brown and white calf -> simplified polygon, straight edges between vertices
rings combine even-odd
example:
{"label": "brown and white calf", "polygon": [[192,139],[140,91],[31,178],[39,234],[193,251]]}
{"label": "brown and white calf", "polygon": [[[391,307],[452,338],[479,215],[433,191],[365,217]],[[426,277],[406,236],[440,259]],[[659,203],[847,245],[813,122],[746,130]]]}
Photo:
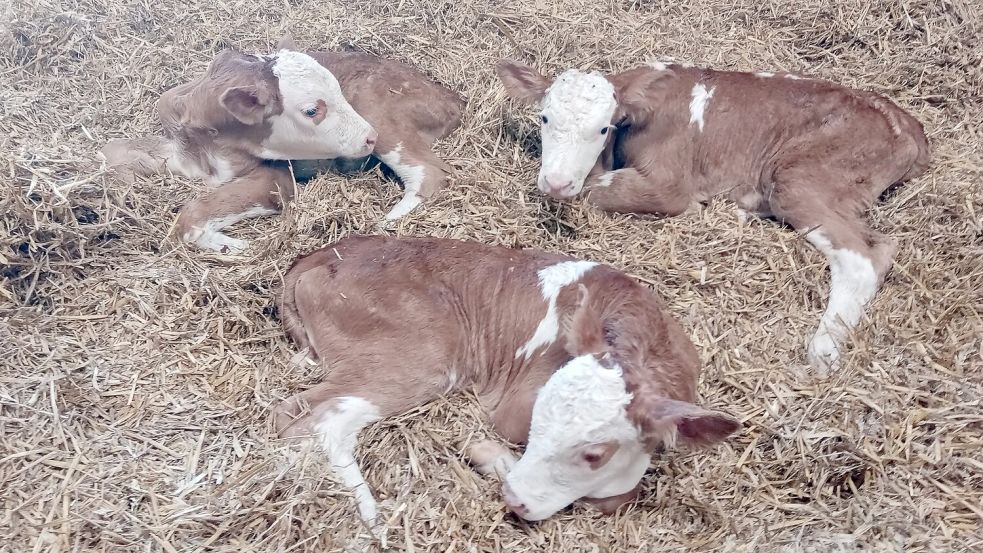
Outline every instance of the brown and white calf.
{"label": "brown and white calf", "polygon": [[407,65],[358,52],[298,52],[289,41],[281,41],[278,53],[261,57],[225,50],[212,61],[203,76],[164,92],[157,106],[165,136],[111,141],[103,150],[108,165],[126,178],[166,171],[202,180],[217,188],[184,207],[177,222],[179,237],[202,248],[227,251],[242,251],[248,244],[223,234],[221,229],[247,218],[277,213],[294,192],[294,178],[285,160],[318,160],[374,156],[394,171],[404,185],[404,198],[386,215],[387,220],[402,217],[442,187],[450,168],[431,151],[433,143],[458,126],[464,103],[459,96]]}
{"label": "brown and white calf", "polygon": [[287,332],[302,349],[329,368],[325,381],[285,401],[275,410],[275,426],[282,437],[312,436],[320,442],[341,480],[354,490],[362,519],[374,525],[377,506],[353,457],[358,431],[371,422],[404,412],[448,393],[474,389],[498,433],[511,442],[527,444],[524,455],[516,461],[504,447],[479,442],[471,451],[472,460],[483,472],[504,471],[503,497],[511,511],[528,520],[543,520],[580,498],[594,498],[607,513],[634,497],[653,451],[665,444],[709,445],[721,441],[741,426],[732,417],[697,406],[698,354],[688,338],[655,294],[623,273],[596,263],[540,251],[507,249],[453,239],[350,237],[297,259],[285,276],[280,311]]}
{"label": "brown and white calf", "polygon": [[896,252],[896,241],[868,227],[863,214],[887,187],[921,174],[929,164],[930,150],[921,123],[881,95],[791,74],[728,72],[659,62],[610,76],[567,69],[552,82],[530,66],[503,60],[496,69],[510,97],[541,105],[542,161],[537,184],[544,193],[564,199],[588,190],[590,203],[608,211],[678,215],[694,203],[724,194],[746,211],[775,218],[792,226],[828,258],[832,275],[828,306],[807,350],[811,364],[822,369],[837,366],[839,349],[850,330],[857,325],[890,268]]}

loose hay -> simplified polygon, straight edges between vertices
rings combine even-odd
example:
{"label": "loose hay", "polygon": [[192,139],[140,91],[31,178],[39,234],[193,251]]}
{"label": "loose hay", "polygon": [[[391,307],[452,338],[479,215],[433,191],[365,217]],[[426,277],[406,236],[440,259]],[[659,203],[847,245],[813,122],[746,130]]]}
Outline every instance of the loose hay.
{"label": "loose hay", "polygon": [[[294,453],[272,438],[267,421],[272,405],[319,379],[325,368],[291,364],[294,347],[284,339],[273,308],[273,291],[293,256],[354,232],[445,236],[564,251],[621,267],[658,290],[690,332],[706,363],[701,391],[707,403],[739,415],[746,425],[740,436],[706,454],[670,453],[654,462],[640,503],[623,515],[607,519],[581,506],[539,525],[526,525],[504,517],[494,481],[478,477],[461,459],[467,443],[492,433],[472,400],[442,400],[372,427],[361,440],[361,462],[389,517],[393,547],[407,551],[853,551],[961,551],[983,548],[983,415],[983,317],[983,194],[980,8],[973,0],[833,2],[587,2],[572,0],[546,3],[382,1],[332,3],[260,0],[189,4],[172,0],[28,0],[1,8],[0,61],[2,180],[0,369],[0,551],[337,551],[361,534],[351,498],[333,482],[319,456]],[[604,215],[579,202],[554,204],[534,190],[538,138],[532,112],[509,105],[490,68],[498,56],[514,56],[550,71],[573,65],[610,71],[667,56],[720,68],[793,70],[887,93],[923,120],[934,144],[932,172],[894,191],[872,214],[875,225],[901,240],[898,260],[838,374],[818,381],[803,364],[804,345],[820,316],[829,280],[824,260],[790,231],[768,221],[739,222],[733,205],[720,201],[672,220]],[[354,178],[326,175],[310,184],[284,217],[259,220],[234,232],[255,245],[243,259],[188,250],[166,238],[177,208],[201,192],[203,184],[176,178],[149,179],[128,188],[105,178],[93,154],[107,139],[158,131],[152,107],[160,92],[184,80],[224,46],[263,52],[288,28],[302,44],[363,50],[412,63],[463,93],[470,103],[462,128],[440,146],[456,171],[455,183],[434,202],[388,231],[376,223],[400,193],[375,173]]]}

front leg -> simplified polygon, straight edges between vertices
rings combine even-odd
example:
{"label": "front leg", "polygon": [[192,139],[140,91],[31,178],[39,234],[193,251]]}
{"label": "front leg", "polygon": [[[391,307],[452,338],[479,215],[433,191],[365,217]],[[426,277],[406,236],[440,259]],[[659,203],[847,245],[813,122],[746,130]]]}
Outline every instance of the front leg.
{"label": "front leg", "polygon": [[662,174],[658,176],[644,173],[634,168],[624,168],[611,171],[598,171],[596,167],[588,179],[589,202],[601,209],[612,212],[658,214],[668,216],[674,216],[683,213],[691,204],[691,196],[670,173]]}
{"label": "front leg", "polygon": [[245,241],[232,238],[221,232],[224,228],[246,219],[277,213],[281,210],[283,203],[293,197],[293,181],[289,170],[276,166],[262,165],[184,206],[178,218],[177,226],[180,239],[206,249],[230,253],[237,253],[245,250],[248,245]]}
{"label": "front leg", "polygon": [[518,460],[512,451],[499,443],[489,440],[483,440],[472,444],[467,450],[467,459],[480,474],[488,476],[495,475],[502,481]]}

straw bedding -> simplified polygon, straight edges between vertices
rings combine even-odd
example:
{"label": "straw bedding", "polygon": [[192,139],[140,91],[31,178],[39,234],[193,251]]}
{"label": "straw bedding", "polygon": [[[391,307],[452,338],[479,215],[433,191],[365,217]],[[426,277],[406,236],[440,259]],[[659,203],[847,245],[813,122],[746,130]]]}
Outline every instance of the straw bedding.
{"label": "straw bedding", "polygon": [[[442,400],[369,428],[361,440],[360,461],[390,523],[392,546],[403,551],[965,551],[983,548],[983,352],[983,254],[981,8],[971,0],[694,2],[567,1],[543,2],[310,1],[26,0],[0,7],[0,184],[0,551],[336,551],[362,543],[353,503],[316,453],[292,452],[269,433],[270,407],[321,378],[326,368],[294,365],[273,306],[274,290],[293,256],[352,233],[441,236],[562,251],[609,263],[653,286],[685,325],[706,363],[700,390],[706,403],[739,416],[746,425],[738,436],[709,452],[671,452],[653,462],[640,503],[610,519],[580,506],[538,525],[520,523],[503,514],[495,482],[472,473],[461,457],[468,442],[493,434],[470,397]],[[923,120],[934,147],[931,172],[890,193],[870,214],[875,226],[901,240],[898,260],[837,374],[818,379],[804,364],[804,346],[821,314],[828,285],[826,262],[791,231],[769,221],[739,221],[733,205],[719,200],[670,220],[605,215],[583,204],[546,201],[534,188],[538,136],[533,111],[509,104],[491,66],[504,55],[553,71],[570,66],[617,71],[658,56],[742,70],[794,70],[886,93]],[[377,222],[399,196],[398,186],[379,174],[318,176],[284,215],[241,225],[233,234],[254,244],[241,258],[185,249],[168,236],[177,208],[203,191],[202,183],[163,176],[124,186],[106,177],[94,153],[109,138],[159,132],[152,107],[159,93],[201,70],[221,47],[265,52],[288,29],[301,44],[360,49],[412,63],[465,96],[469,106],[462,127],[438,147],[456,171],[454,182],[429,207],[388,228]]]}

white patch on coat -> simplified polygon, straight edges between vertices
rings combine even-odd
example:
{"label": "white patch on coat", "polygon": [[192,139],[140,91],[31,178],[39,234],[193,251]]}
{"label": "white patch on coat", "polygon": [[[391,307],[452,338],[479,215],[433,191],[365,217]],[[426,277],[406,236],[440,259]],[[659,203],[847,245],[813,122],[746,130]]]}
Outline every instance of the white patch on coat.
{"label": "white patch on coat", "polygon": [[243,220],[277,213],[276,210],[257,205],[243,212],[206,220],[203,224],[194,226],[183,235],[184,242],[192,243],[203,249],[231,253],[240,253],[248,247],[248,242],[230,237],[220,231],[225,228]]}
{"label": "white patch on coat", "polygon": [[[333,74],[309,55],[297,51],[282,50],[275,55],[272,70],[278,80],[280,96],[283,106],[283,113],[270,117],[273,133],[262,142],[258,156],[265,159],[313,159],[356,158],[371,154],[372,147],[367,145],[367,140],[377,135],[371,126],[357,113],[343,96],[339,83]],[[318,100],[324,100],[327,112],[325,118],[318,124],[304,114],[305,110],[317,107]]]}
{"label": "white patch on coat", "polygon": [[404,196],[385,216],[385,220],[393,220],[401,218],[409,213],[423,201],[419,194],[425,177],[425,168],[420,165],[414,165],[402,163],[402,143],[400,143],[391,151],[377,156],[387,166],[397,174],[404,186]]}
{"label": "white patch on coat", "polygon": [[664,71],[669,67],[666,63],[662,61],[653,61],[646,64],[657,71]]}
{"label": "white patch on coat", "polygon": [[714,93],[715,88],[708,89],[701,83],[696,83],[693,88],[691,94],[692,98],[689,105],[690,111],[690,124],[697,124],[700,131],[703,131],[705,122],[704,123],[705,114],[708,104]]}
{"label": "white patch on coat", "polygon": [[872,262],[869,258],[855,251],[841,248],[837,249],[819,229],[806,235],[806,239],[827,257],[830,267],[831,281],[828,305],[808,348],[808,356],[811,363],[819,369],[834,369],[839,359],[839,347],[852,329],[860,322],[866,305],[875,295],[879,287],[877,274]]}
{"label": "white patch on coat", "polygon": [[[581,497],[604,498],[626,493],[635,487],[649,466],[650,456],[640,441],[639,431],[628,418],[627,409],[633,396],[627,392],[620,367],[604,368],[593,355],[584,355],[573,359],[556,371],[538,393],[533,409],[528,442],[525,452],[506,475],[506,484],[514,500],[524,505],[528,511],[521,516],[529,520],[543,520]],[[584,447],[609,442],[618,443],[618,449],[606,464],[594,470],[582,459],[581,452]]]}
{"label": "white patch on coat", "polygon": [[229,160],[216,156],[211,152],[207,152],[207,157],[210,168],[210,173],[206,174],[203,179],[206,185],[213,187],[218,186],[231,180],[237,176],[237,170]]}
{"label": "white patch on coat", "polygon": [[784,75],[784,78],[794,80],[800,80],[803,78],[799,76],[789,73]]}
{"label": "white patch on coat", "polygon": [[594,186],[599,187],[609,187],[611,184],[614,177],[618,170],[613,171],[608,171],[601,175]]}
{"label": "white patch on coat", "polygon": [[346,396],[338,398],[336,405],[322,416],[319,422],[315,424],[314,429],[319,436],[319,440],[335,472],[343,484],[353,492],[361,518],[369,528],[375,527],[378,513],[377,504],[367,483],[358,466],[354,455],[358,434],[365,426],[381,419],[380,413],[377,407],[363,398]]}
{"label": "white patch on coat", "polygon": [[528,342],[516,350],[515,359],[524,356],[528,360],[538,348],[552,344],[559,335],[559,319],[556,306],[557,298],[564,287],[577,281],[598,263],[587,261],[578,260],[561,262],[542,269],[538,272],[539,283],[543,296],[547,303],[547,309],[546,313]]}
{"label": "white patch on coat", "polygon": [[767,78],[774,77],[775,73],[771,72],[763,71],[759,72],[756,72],[755,75],[759,77]]}
{"label": "white patch on coat", "polygon": [[548,121],[541,125],[542,137],[542,163],[538,178],[538,186],[543,193],[551,193],[546,181],[570,183],[569,187],[560,193],[561,198],[576,196],[583,188],[585,179],[603,150],[607,136],[603,133],[609,132],[612,118],[617,107],[614,86],[599,72],[585,73],[572,69],[560,74],[547,91],[542,101],[542,114]]}

